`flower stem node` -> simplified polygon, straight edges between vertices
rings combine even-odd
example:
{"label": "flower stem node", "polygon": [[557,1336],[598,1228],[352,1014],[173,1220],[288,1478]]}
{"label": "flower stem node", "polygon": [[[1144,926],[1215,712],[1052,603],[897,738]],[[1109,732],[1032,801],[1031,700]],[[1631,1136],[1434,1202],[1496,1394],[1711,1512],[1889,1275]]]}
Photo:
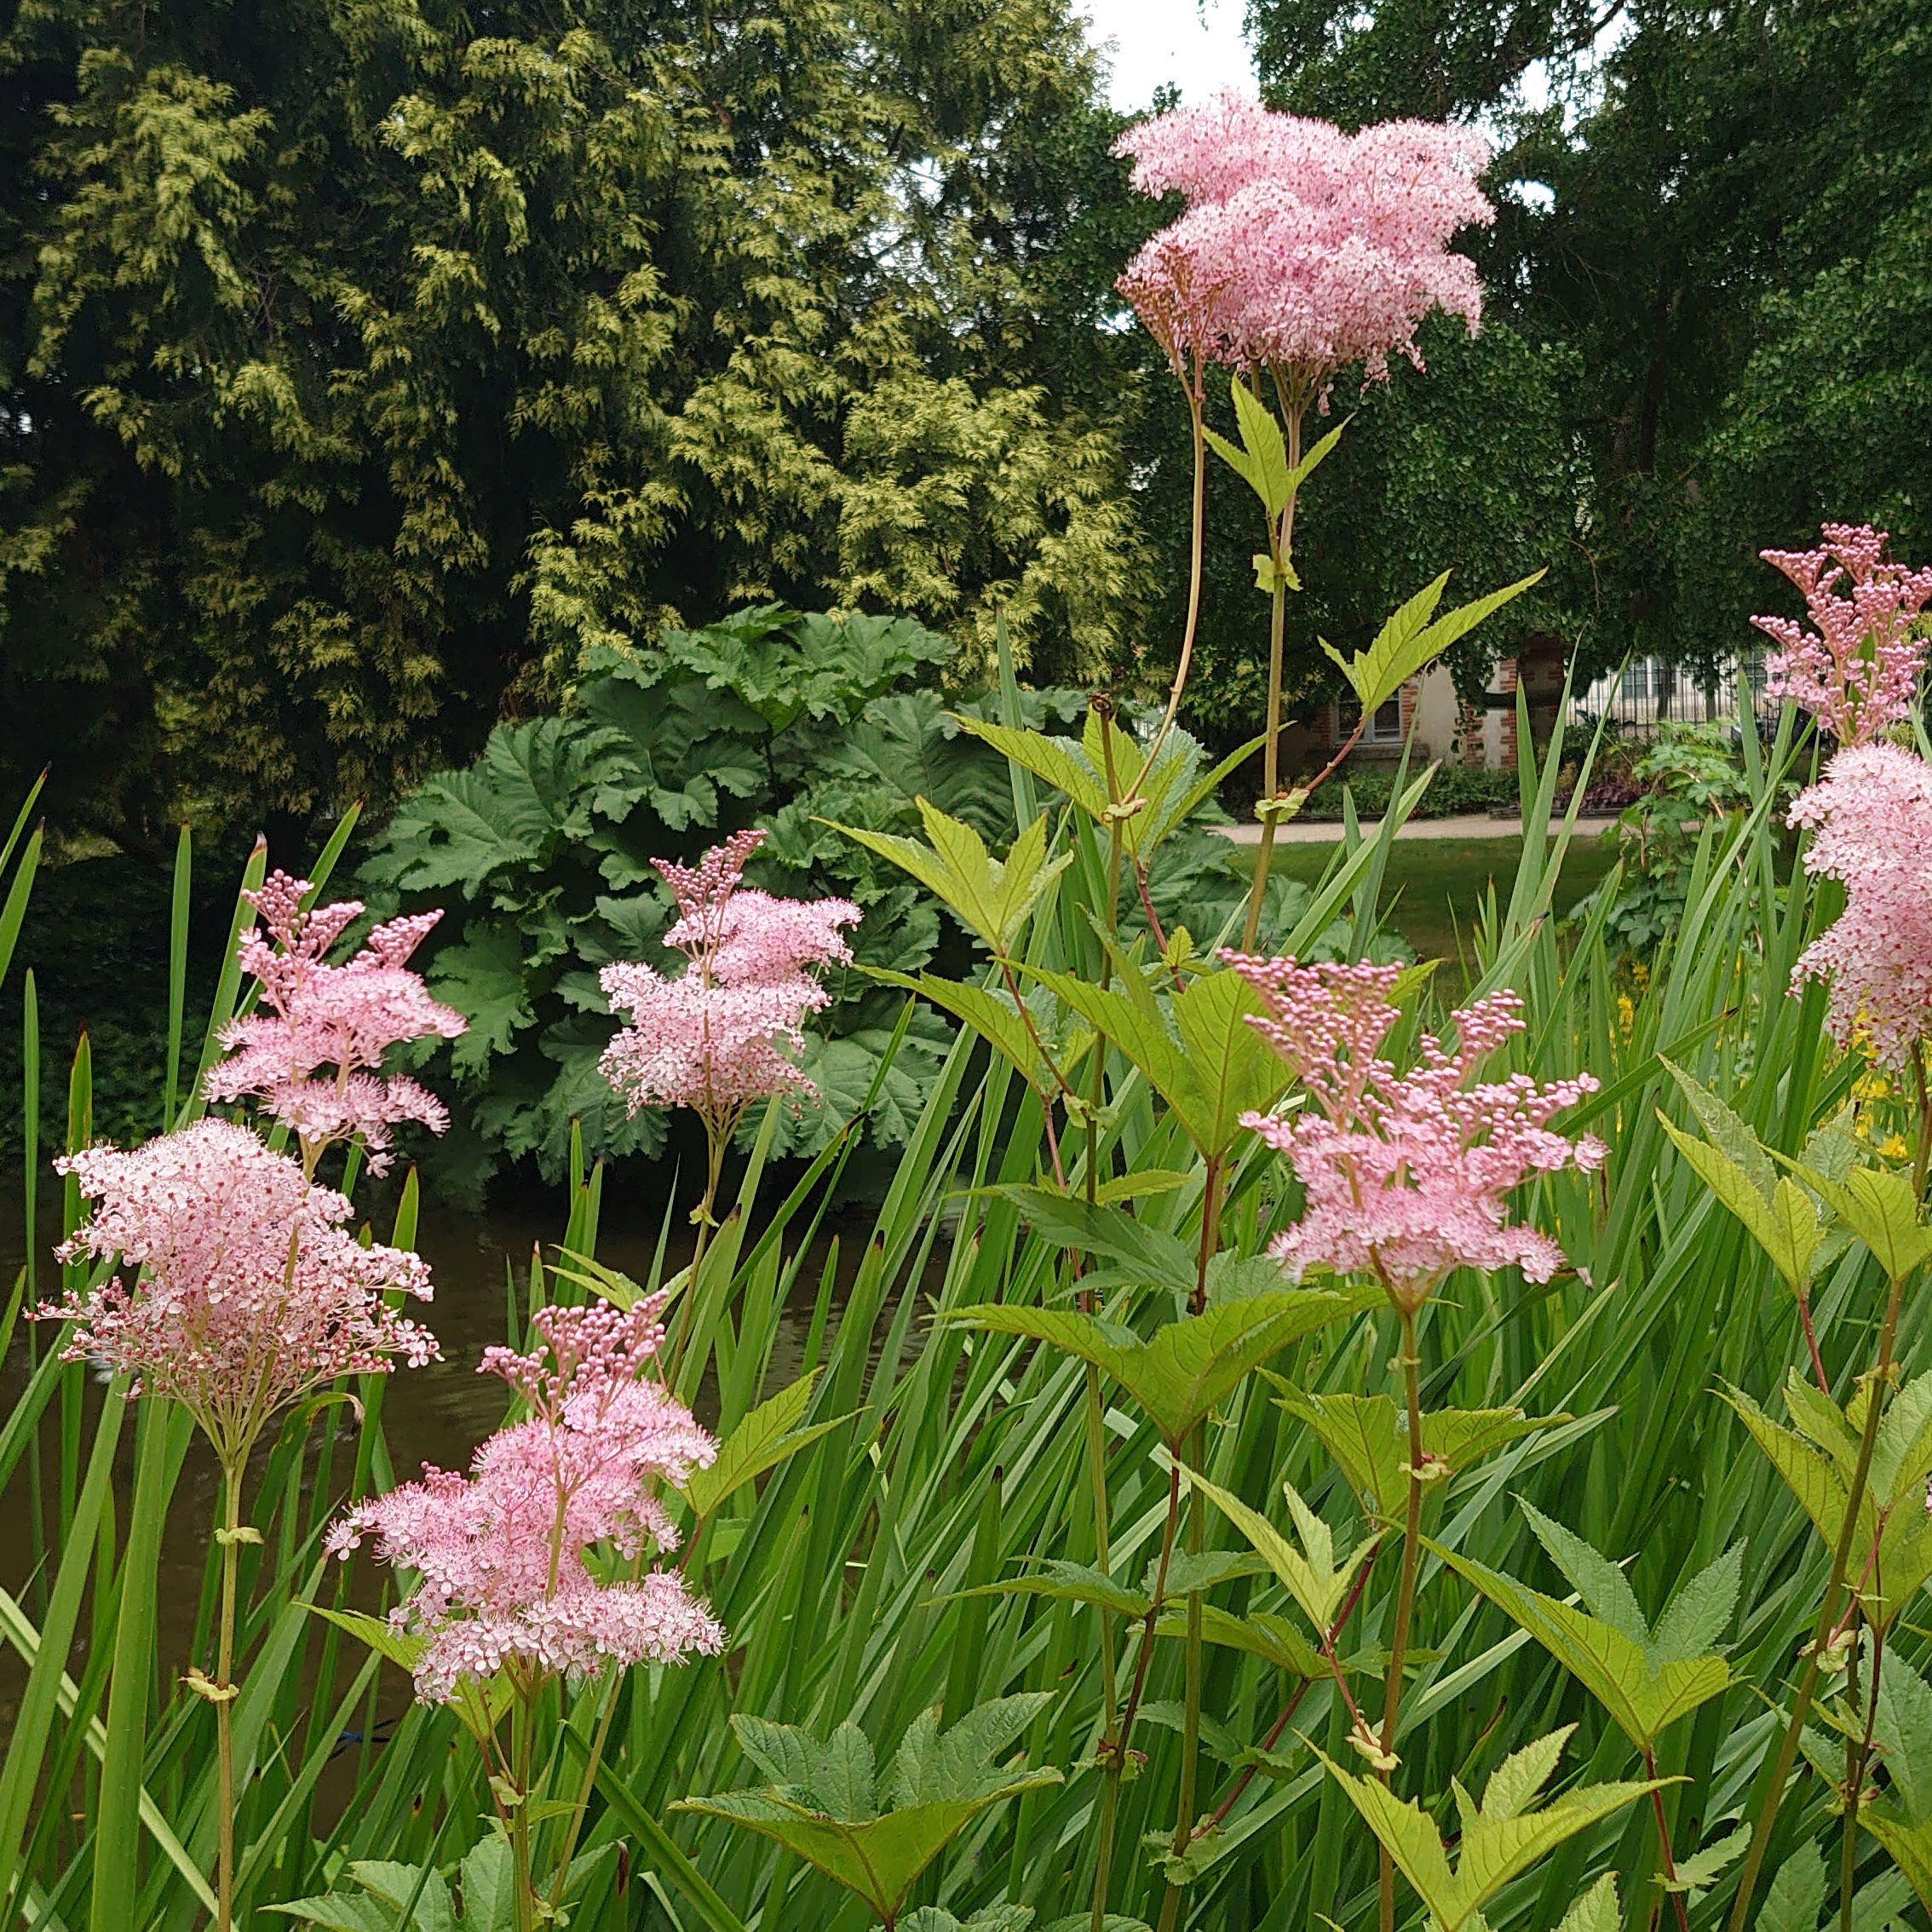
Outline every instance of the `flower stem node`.
{"label": "flower stem node", "polygon": [[1452,1474],[1451,1464],[1442,1458],[1425,1452],[1418,1463],[1403,1463],[1401,1472],[1405,1477],[1412,1477],[1419,1483],[1425,1486],[1446,1480]]}
{"label": "flower stem node", "polygon": [[260,1530],[251,1526],[239,1526],[233,1528],[217,1528],[214,1532],[215,1543],[224,1548],[237,1545],[262,1545],[264,1539]]}
{"label": "flower stem node", "polygon": [[1849,1627],[1844,1627],[1835,1632],[1817,1652],[1820,1673],[1829,1677],[1842,1675],[1849,1666],[1856,1642],[1856,1632]]}
{"label": "flower stem node", "polygon": [[1286,822],[1298,817],[1308,795],[1308,787],[1293,787],[1274,796],[1257,799],[1254,809],[1256,820],[1264,824],[1270,821]]}
{"label": "flower stem node", "polygon": [[1400,1761],[1398,1756],[1383,1749],[1379,1739],[1363,1724],[1359,1722],[1349,1736],[1350,1744],[1377,1773],[1392,1773],[1399,1767]]}
{"label": "flower stem node", "polygon": [[1108,805],[1101,813],[1101,822],[1107,825],[1124,824],[1138,815],[1147,808],[1147,800],[1143,796],[1136,796]]}
{"label": "flower stem node", "polygon": [[212,1704],[220,1705],[233,1701],[239,1694],[239,1687],[233,1683],[217,1684],[198,1668],[192,1668],[186,1673],[183,1682],[189,1689]]}

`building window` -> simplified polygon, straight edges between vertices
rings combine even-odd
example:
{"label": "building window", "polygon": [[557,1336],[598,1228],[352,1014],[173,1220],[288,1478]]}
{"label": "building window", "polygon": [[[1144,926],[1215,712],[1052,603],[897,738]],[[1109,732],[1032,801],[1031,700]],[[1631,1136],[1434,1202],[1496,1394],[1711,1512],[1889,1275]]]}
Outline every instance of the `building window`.
{"label": "building window", "polygon": [[[1362,734],[1362,742],[1371,745],[1399,745],[1405,736],[1400,694],[1385,701],[1369,720],[1367,728]],[[1360,715],[1358,704],[1352,699],[1337,704],[1336,715],[1337,744],[1354,733]]]}
{"label": "building window", "polygon": [[1623,669],[1619,687],[1619,696],[1622,700],[1629,702],[1643,702],[1651,697],[1650,663],[1646,659],[1630,662]]}

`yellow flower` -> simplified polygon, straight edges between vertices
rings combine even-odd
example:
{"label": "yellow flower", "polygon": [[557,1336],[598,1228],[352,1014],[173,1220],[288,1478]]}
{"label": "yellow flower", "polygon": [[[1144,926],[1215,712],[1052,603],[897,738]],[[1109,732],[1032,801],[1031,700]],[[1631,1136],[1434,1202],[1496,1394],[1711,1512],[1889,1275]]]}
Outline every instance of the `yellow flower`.
{"label": "yellow flower", "polygon": [[1855,1082],[1852,1090],[1853,1099],[1861,1101],[1878,1100],[1889,1097],[1892,1091],[1891,1082],[1883,1074],[1875,1071],[1862,1076]]}
{"label": "yellow flower", "polygon": [[1628,994],[1619,993],[1617,1001],[1619,1028],[1624,1039],[1627,1042],[1634,1037],[1635,1015],[1634,1003]]}
{"label": "yellow flower", "polygon": [[1902,1135],[1895,1132],[1878,1148],[1879,1153],[1886,1159],[1901,1160],[1908,1157],[1910,1150],[1907,1141]]}

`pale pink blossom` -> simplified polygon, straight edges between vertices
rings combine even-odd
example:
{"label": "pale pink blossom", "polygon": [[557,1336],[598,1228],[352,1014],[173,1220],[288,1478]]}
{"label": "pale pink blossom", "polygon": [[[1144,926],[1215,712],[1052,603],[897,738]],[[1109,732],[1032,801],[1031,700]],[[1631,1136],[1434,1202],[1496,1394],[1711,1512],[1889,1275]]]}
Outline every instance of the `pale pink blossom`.
{"label": "pale pink blossom", "polygon": [[1865,1043],[1876,1060],[1898,1067],[1908,1064],[1918,1044],[1932,1035],[1932,770],[1916,755],[1889,744],[1849,745],[1830,759],[1820,782],[1803,792],[1792,805],[1791,822],[1814,833],[1803,856],[1807,871],[1843,883],[1847,901],[1839,919],[1800,956],[1793,981],[1816,977],[1830,983],[1829,1025],[1842,1047]]}
{"label": "pale pink blossom", "polygon": [[[420,1699],[447,1701],[464,1679],[485,1679],[507,1665],[535,1676],[584,1676],[607,1663],[668,1662],[723,1647],[724,1630],[676,1573],[641,1568],[647,1552],[675,1549],[677,1537],[656,1486],[681,1486],[716,1458],[716,1442],[649,1373],[663,1337],[660,1296],[621,1311],[606,1303],[543,1309],[532,1319],[538,1344],[529,1354],[497,1347],[486,1352],[480,1371],[501,1376],[523,1397],[530,1418],[509,1423],[479,1446],[467,1476],[428,1467],[421,1479],[354,1508],[330,1532],[329,1548],[344,1556],[371,1535],[382,1558],[418,1573],[419,1581],[393,1620],[424,1642],[414,1669]],[[630,1562],[634,1574],[611,1578],[613,1560]]]}
{"label": "pale pink blossom", "polygon": [[378,1071],[390,1048],[423,1037],[456,1038],[468,1027],[463,1016],[434,999],[406,960],[442,915],[437,910],[376,925],[359,952],[337,965],[325,956],[365,908],[353,900],[302,911],[313,885],[277,871],[248,895],[260,921],[239,947],[239,963],[259,983],[262,1009],[230,1021],[220,1035],[228,1055],[210,1070],[204,1090],[212,1101],[255,1098],[295,1133],[312,1158],[330,1142],[361,1136],[371,1171],[381,1174],[389,1163],[394,1126],[411,1120],[440,1133],[449,1119],[442,1102],[413,1078]]}
{"label": "pale pink blossom", "polygon": [[60,1251],[63,1261],[115,1258],[136,1274],[131,1287],[119,1276],[36,1313],[77,1324],[65,1352],[69,1359],[95,1358],[135,1378],[133,1392],[179,1399],[223,1454],[244,1451],[269,1417],[343,1374],[385,1372],[397,1356],[416,1367],[438,1357],[434,1336],[389,1308],[382,1296],[397,1291],[430,1299],[429,1272],[417,1255],[380,1245],[364,1245],[342,1225],[352,1212],[343,1195],[307,1181],[300,1164],[239,1124],[208,1118],[126,1152],[99,1145],[57,1161],[96,1210]]}
{"label": "pale pink blossom", "polygon": [[860,908],[844,900],[791,900],[742,886],[743,865],[765,835],[753,829],[738,833],[693,867],[657,861],[678,900],[679,917],[666,934],[665,944],[685,956],[683,970],[671,977],[643,963],[617,963],[603,968],[601,982],[612,1009],[630,1021],[612,1040],[601,1062],[606,1077],[635,1113],[641,1107],[690,1107],[716,1136],[727,1134],[750,1102],[789,1089],[812,1091],[811,1084],[791,1057],[804,1047],[803,1021],[830,1002],[811,969],[852,958],[841,929],[860,921]]}
{"label": "pale pink blossom", "polygon": [[1825,728],[1847,746],[1870,743],[1912,716],[1928,647],[1917,621],[1932,595],[1932,569],[1913,570],[1883,558],[1886,534],[1869,527],[1826,523],[1820,548],[1803,552],[1766,550],[1760,555],[1790,578],[1804,596],[1812,629],[1788,617],[1757,616],[1751,620],[1781,647],[1768,658],[1767,691],[1813,711]]}
{"label": "pale pink blossom", "polygon": [[1130,128],[1118,150],[1135,158],[1134,185],[1151,195],[1178,191],[1188,198],[1184,212],[1139,250],[1118,284],[1183,377],[1198,359],[1243,370],[1276,369],[1306,397],[1323,391],[1339,370],[1360,362],[1369,380],[1383,377],[1392,352],[1421,364],[1414,335],[1428,315],[1440,308],[1478,326],[1482,292],[1473,264],[1446,245],[1458,229],[1493,221],[1495,210],[1476,184],[1490,150],[1479,135],[1436,124],[1406,120],[1372,125],[1351,136],[1325,122],[1274,112],[1230,89],[1200,106],[1175,110]]}
{"label": "pale pink blossom", "polygon": [[1417,1307],[1453,1268],[1518,1267],[1531,1280],[1547,1281],[1564,1261],[1560,1248],[1539,1230],[1510,1220],[1508,1194],[1536,1174],[1600,1166],[1606,1150],[1593,1136],[1576,1140],[1550,1127],[1553,1118],[1597,1088],[1592,1076],[1540,1084],[1526,1073],[1485,1083],[1472,1078],[1482,1061],[1523,1027],[1518,996],[1498,992],[1452,1015],[1458,1041],[1453,1052],[1425,1034],[1414,1067],[1400,1074],[1380,1050],[1400,1015],[1392,998],[1400,969],[1222,955],[1260,993],[1266,1012],[1252,1022],[1295,1072],[1310,1104],[1289,1115],[1248,1114],[1244,1122],[1289,1158],[1308,1197],[1305,1215],[1270,1250],[1297,1278],[1311,1267],[1377,1277],[1400,1306]]}

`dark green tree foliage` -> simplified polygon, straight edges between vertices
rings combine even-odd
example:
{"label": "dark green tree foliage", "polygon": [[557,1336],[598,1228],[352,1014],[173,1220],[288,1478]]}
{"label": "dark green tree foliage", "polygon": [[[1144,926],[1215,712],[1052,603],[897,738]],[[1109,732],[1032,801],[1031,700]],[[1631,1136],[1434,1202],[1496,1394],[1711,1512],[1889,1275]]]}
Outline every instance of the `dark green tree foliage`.
{"label": "dark green tree foliage", "polygon": [[12,781],[57,751],[63,811],[136,844],[184,805],[218,821],[389,800],[417,773],[474,750],[494,716],[566,687],[584,650],[651,636],[664,618],[766,596],[914,612],[984,653],[1000,606],[1022,656],[1083,670],[1108,653],[1141,573],[1114,436],[1093,415],[1114,349],[1094,327],[1126,198],[1091,66],[1063,0],[949,0],[918,9],[816,0],[460,7],[447,0],[287,0],[244,9],[202,0],[130,9],[82,0],[25,0],[0,48],[0,755]]}
{"label": "dark green tree foliage", "polygon": [[[1577,540],[1576,513],[1589,474],[1561,434],[1561,399],[1578,380],[1577,358],[1564,344],[1534,342],[1505,319],[1489,323],[1476,338],[1439,319],[1423,331],[1424,370],[1397,362],[1385,383],[1337,385],[1328,423],[1311,416],[1310,438],[1348,417],[1343,442],[1308,486],[1297,515],[1296,561],[1304,589],[1288,601],[1291,715],[1308,716],[1340,687],[1318,636],[1348,652],[1366,646],[1391,611],[1444,570],[1452,571],[1451,600],[1544,569],[1550,574],[1499,618],[1452,649],[1446,660],[1460,687],[1473,696],[1484,687],[1496,657],[1515,637],[1544,630],[1574,637],[1590,624],[1594,595],[1587,560]],[[1261,539],[1252,497],[1223,471],[1210,472],[1210,583],[1198,673],[1187,714],[1216,739],[1240,740],[1265,710],[1268,603],[1244,560]],[[1166,529],[1175,543],[1185,543],[1185,503]],[[1184,418],[1175,459],[1185,452]]]}
{"label": "dark green tree foliage", "polygon": [[[1543,437],[1581,456],[1585,483],[1573,538],[1600,604],[1590,654],[1611,660],[1632,649],[1708,660],[1749,642],[1744,617],[1778,601],[1756,551],[1810,540],[1822,520],[1878,521],[1908,557],[1932,549],[1924,456],[1932,428],[1921,324],[1932,265],[1932,8],[1923,0],[1855,0],[1833,6],[1644,0],[1597,8],[1568,0],[1384,0],[1367,9],[1324,0],[1250,0],[1263,78],[1280,104],[1352,121],[1405,114],[1486,114],[1508,137],[1491,177],[1503,216],[1477,248],[1497,316],[1532,344],[1567,354],[1568,377],[1521,405],[1550,411]],[[1534,62],[1550,62],[1554,104],[1527,112],[1519,83]]]}

